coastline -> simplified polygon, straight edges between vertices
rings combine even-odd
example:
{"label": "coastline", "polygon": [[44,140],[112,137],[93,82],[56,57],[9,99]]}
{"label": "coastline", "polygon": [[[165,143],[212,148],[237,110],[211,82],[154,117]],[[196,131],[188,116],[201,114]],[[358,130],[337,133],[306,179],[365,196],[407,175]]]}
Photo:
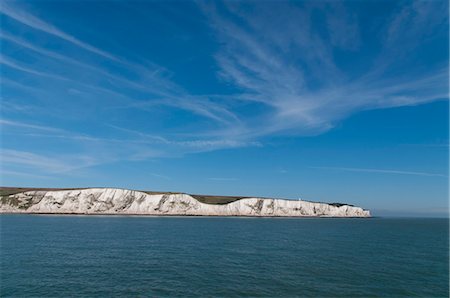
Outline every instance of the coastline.
{"label": "coastline", "polygon": [[171,214],[155,214],[133,213],[78,213],[56,212],[51,213],[49,212],[29,212],[25,211],[11,212],[6,212],[0,211],[0,216],[5,215],[32,215],[65,216],[76,216],[99,217],[167,217],[194,218],[275,218],[298,219],[343,219],[364,219],[383,218],[385,217],[373,216],[364,217],[360,216],[294,216],[281,216],[273,215],[275,216],[265,215],[199,215],[187,214],[183,215]]}
{"label": "coastline", "polygon": [[160,193],[111,188],[92,188],[94,189],[35,190],[1,195],[0,213],[51,214],[108,215],[177,216],[234,216],[259,217],[371,217],[370,211],[349,204],[313,202],[300,200],[275,199],[252,197],[238,197],[191,195],[183,193]]}

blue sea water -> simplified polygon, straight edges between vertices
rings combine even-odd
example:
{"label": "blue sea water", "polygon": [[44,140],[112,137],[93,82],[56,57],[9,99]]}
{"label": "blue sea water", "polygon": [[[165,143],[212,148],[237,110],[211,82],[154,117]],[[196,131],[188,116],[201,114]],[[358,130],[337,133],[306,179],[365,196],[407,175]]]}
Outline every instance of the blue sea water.
{"label": "blue sea water", "polygon": [[449,264],[448,219],[404,219],[396,218],[346,219],[242,218],[87,216],[2,215],[0,219],[1,243],[1,297],[75,297],[144,297],[187,296],[204,297],[273,296],[356,297],[449,297]]}

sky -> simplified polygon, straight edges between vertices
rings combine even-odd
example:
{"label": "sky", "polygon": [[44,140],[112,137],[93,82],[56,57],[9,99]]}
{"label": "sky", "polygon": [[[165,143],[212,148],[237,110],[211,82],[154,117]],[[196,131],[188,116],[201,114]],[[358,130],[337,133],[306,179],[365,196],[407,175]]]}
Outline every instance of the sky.
{"label": "sky", "polygon": [[1,20],[1,117],[1,185],[36,187],[114,187],[160,191],[176,191],[199,194],[256,196],[350,203],[371,210],[374,215],[448,216],[449,168],[449,65],[449,9],[447,1],[167,1],[111,1],[2,1],[0,6]]}

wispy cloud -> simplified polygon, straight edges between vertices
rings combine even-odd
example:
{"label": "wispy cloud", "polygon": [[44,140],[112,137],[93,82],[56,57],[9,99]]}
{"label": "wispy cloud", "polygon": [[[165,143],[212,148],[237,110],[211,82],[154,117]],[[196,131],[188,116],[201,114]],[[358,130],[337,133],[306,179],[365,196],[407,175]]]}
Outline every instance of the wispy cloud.
{"label": "wispy cloud", "polygon": [[[67,41],[74,45],[85,49],[93,53],[101,55],[115,63],[115,68],[133,74],[137,79],[131,80],[104,68],[91,62],[87,63],[42,47],[4,32],[0,34],[1,38],[49,59],[66,63],[71,66],[67,70],[75,70],[79,73],[86,73],[85,70],[89,70],[89,78],[96,74],[95,79],[83,80],[84,76],[76,75],[58,74],[60,67],[55,67],[53,73],[43,70],[49,68],[48,64],[39,68],[39,64],[25,65],[10,58],[6,55],[2,55],[0,62],[4,65],[35,76],[74,83],[99,93],[126,100],[120,104],[122,108],[146,109],[147,107],[164,106],[171,108],[181,109],[209,119],[225,125],[237,124],[240,120],[225,105],[217,103],[207,96],[191,94],[169,79],[165,68],[143,59],[140,63],[131,62],[113,55],[81,41],[37,17],[25,11],[20,6],[9,3],[0,9],[3,14],[35,29],[40,30]],[[109,88],[100,87],[96,81],[104,81],[104,77],[112,81]],[[125,94],[123,90],[139,94],[140,99],[144,96],[145,100],[137,100]]]}
{"label": "wispy cloud", "polygon": [[[180,156],[184,154],[251,146],[260,146],[259,143],[221,139],[183,139],[171,140],[166,138],[112,125],[107,125],[113,129],[117,137],[113,138],[101,137],[58,128],[52,126],[5,119],[0,119],[3,135],[26,138],[28,143],[33,143],[37,140],[43,140],[46,144],[71,148],[74,152],[46,154],[31,152],[24,150],[9,149],[3,146],[1,162],[7,166],[16,165],[30,169],[39,169],[49,173],[69,173],[77,170],[96,166],[117,161],[141,161],[155,158]],[[149,173],[153,176],[167,180],[171,177],[155,173]],[[123,134],[117,135],[117,131]],[[10,128],[5,131],[6,126]]]}
{"label": "wispy cloud", "polygon": [[50,173],[64,173],[94,165],[96,162],[92,157],[83,155],[66,155],[62,158],[59,158],[53,154],[49,156],[30,152],[1,148],[1,156],[0,161],[2,166],[11,164],[16,165],[23,166],[29,169],[40,169]]}
{"label": "wispy cloud", "polygon": [[153,135],[139,131],[120,127],[115,125],[108,125],[113,128],[131,135],[138,136],[140,141],[147,142],[153,144],[169,145],[184,148],[183,152],[191,152],[189,153],[198,152],[211,151],[219,149],[233,148],[246,147],[258,147],[262,145],[259,142],[219,138],[207,139],[183,139],[173,140],[157,135]]}
{"label": "wispy cloud", "polygon": [[[338,67],[334,59],[333,48],[341,48],[353,51],[359,48],[361,41],[357,19],[343,4],[326,3],[316,6],[307,4],[295,5],[286,2],[276,3],[264,3],[250,8],[237,2],[226,2],[220,11],[215,3],[200,4],[218,38],[224,45],[216,54],[215,58],[220,69],[219,76],[235,84],[243,91],[231,96],[191,94],[169,79],[159,75],[161,68],[154,63],[131,63],[79,40],[12,3],[2,6],[2,13],[34,29],[43,31],[96,54],[100,54],[143,79],[130,80],[93,64],[80,61],[38,46],[5,33],[1,37],[49,58],[94,71],[100,76],[110,79],[113,84],[108,88],[93,86],[86,82],[76,81],[79,85],[119,98],[127,99],[121,107],[153,111],[156,106],[165,106],[171,109],[182,109],[216,122],[208,132],[195,126],[196,134],[214,134],[219,138],[226,134],[229,138],[254,141],[263,136],[283,133],[302,134],[318,133],[332,128],[337,122],[357,111],[419,104],[447,97],[447,65],[429,73],[399,75],[394,78],[385,75],[386,71],[377,73],[378,65],[367,69],[366,73],[355,79]],[[386,36],[398,35],[406,28],[404,24],[410,24],[419,34],[439,25],[439,21],[427,22],[427,18],[433,18],[434,11],[421,4],[421,9],[429,13],[419,13],[416,18],[410,13],[399,13],[384,30]],[[36,75],[55,79],[73,81],[65,77],[22,65],[4,56],[1,62],[10,67]],[[327,21],[328,38],[314,28],[310,17],[319,8]],[[239,101],[250,101],[262,105],[264,113],[242,116]],[[147,100],[136,100],[122,93],[116,86],[134,92],[141,92],[138,97],[146,96]],[[405,8],[415,12],[419,9],[415,2]],[[386,40],[397,40],[387,36]]]}
{"label": "wispy cloud", "polygon": [[69,42],[86,50],[112,60],[116,61],[120,60],[109,53],[108,53],[85,42],[81,41],[74,37],[60,30],[54,26],[50,24],[23,10],[16,9],[14,2],[10,1],[4,1],[0,7],[0,12],[5,15],[34,29],[42,31],[60,38]]}
{"label": "wispy cloud", "polygon": [[[29,177],[43,179],[53,179],[54,177],[49,176],[32,174],[27,172],[21,172],[5,170],[2,169],[0,176],[0,178],[1,180],[1,177],[10,176]],[[3,184],[2,185],[3,187]]]}
{"label": "wispy cloud", "polygon": [[[392,76],[391,72],[399,70],[398,65],[382,68],[378,65],[369,65],[365,71],[357,77],[338,66],[334,57],[334,48],[342,48],[353,51],[358,48],[360,41],[357,19],[346,8],[343,4],[321,3],[312,6],[309,2],[295,5],[285,2],[266,2],[255,5],[227,1],[225,5],[203,4],[202,7],[209,19],[218,40],[224,44],[216,54],[216,61],[220,68],[219,75],[242,89],[243,93],[238,98],[262,103],[271,109],[271,113],[258,115],[265,125],[252,128],[254,135],[263,135],[287,132],[294,134],[307,134],[313,131],[320,132],[330,129],[339,121],[351,114],[363,110],[377,109],[413,105],[447,98],[448,88],[448,76],[447,65],[442,65],[428,72],[417,73],[410,71]],[[385,29],[391,37],[394,33],[398,38],[388,38],[397,45],[386,44],[380,52],[382,57],[389,56],[407,59],[409,56],[389,49],[402,47],[403,38],[399,37],[404,33],[413,36],[431,31],[433,27],[442,26],[442,13],[436,10],[433,2],[420,2],[420,9],[416,7],[419,3],[413,2],[407,7],[416,13],[399,13],[405,15],[391,20],[392,24]],[[311,14],[321,8],[328,25],[326,36],[313,26]],[[412,39],[416,44],[410,46],[418,46],[419,39]],[[430,21],[439,13],[438,21]]]}
{"label": "wispy cloud", "polygon": [[[410,56],[396,51],[403,42],[413,49],[421,41],[413,36],[424,36],[441,25],[447,18],[435,9],[433,2],[412,2],[395,12],[373,36],[381,36],[383,44],[371,62],[356,73],[336,63],[336,50],[356,55],[364,43],[357,17],[344,3],[324,2],[314,3],[260,2],[208,2],[199,4],[219,45],[213,56],[216,65],[218,84],[226,86],[226,92],[216,94],[193,92],[176,81],[176,75],[170,70],[140,55],[131,61],[113,51],[107,51],[50,23],[47,18],[25,9],[24,3],[8,1],[1,4],[0,13],[27,34],[0,32],[4,50],[0,59],[5,74],[0,83],[5,90],[22,90],[36,109],[30,120],[19,121],[14,117],[0,120],[4,135],[22,137],[28,142],[51,139],[55,147],[64,145],[74,154],[43,154],[32,149],[16,148],[5,151],[5,163],[44,169],[49,172],[70,171],[78,166],[87,167],[118,160],[141,160],[217,150],[263,145],[264,137],[286,134],[303,135],[317,134],[333,128],[339,121],[358,111],[421,104],[448,97],[448,76],[447,65],[435,65],[427,71],[418,70],[403,72],[396,67]],[[93,135],[67,129],[74,120],[101,133]],[[314,27],[312,17],[318,13],[325,19],[323,33]],[[8,98],[6,108],[17,113],[24,112]],[[148,128],[155,122],[157,134],[152,134]],[[46,125],[56,119],[60,120],[54,126]],[[21,52],[21,59],[14,55]]]}
{"label": "wispy cloud", "polygon": [[450,177],[448,175],[433,173],[422,172],[410,171],[397,170],[383,169],[375,169],[359,168],[337,167],[309,167],[313,169],[332,170],[342,171],[357,172],[375,173],[386,174],[390,174],[411,175],[419,176],[438,177],[442,177],[446,178]]}
{"label": "wispy cloud", "polygon": [[38,125],[21,122],[7,120],[5,119],[0,119],[0,125],[7,126],[17,127],[21,128],[25,128],[44,131],[53,132],[59,133],[63,131],[61,129],[48,126]]}

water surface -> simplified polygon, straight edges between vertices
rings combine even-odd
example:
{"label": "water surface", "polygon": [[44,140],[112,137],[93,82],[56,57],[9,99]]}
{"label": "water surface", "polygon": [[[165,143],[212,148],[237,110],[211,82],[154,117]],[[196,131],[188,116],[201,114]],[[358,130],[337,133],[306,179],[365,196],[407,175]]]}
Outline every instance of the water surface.
{"label": "water surface", "polygon": [[1,227],[1,297],[56,296],[111,297],[136,296],[215,296],[226,297],[249,296],[361,296],[405,296],[448,297],[449,278],[448,263],[448,219],[393,219],[383,218],[361,219],[232,218],[182,217],[72,216],[2,215],[0,219]]}

